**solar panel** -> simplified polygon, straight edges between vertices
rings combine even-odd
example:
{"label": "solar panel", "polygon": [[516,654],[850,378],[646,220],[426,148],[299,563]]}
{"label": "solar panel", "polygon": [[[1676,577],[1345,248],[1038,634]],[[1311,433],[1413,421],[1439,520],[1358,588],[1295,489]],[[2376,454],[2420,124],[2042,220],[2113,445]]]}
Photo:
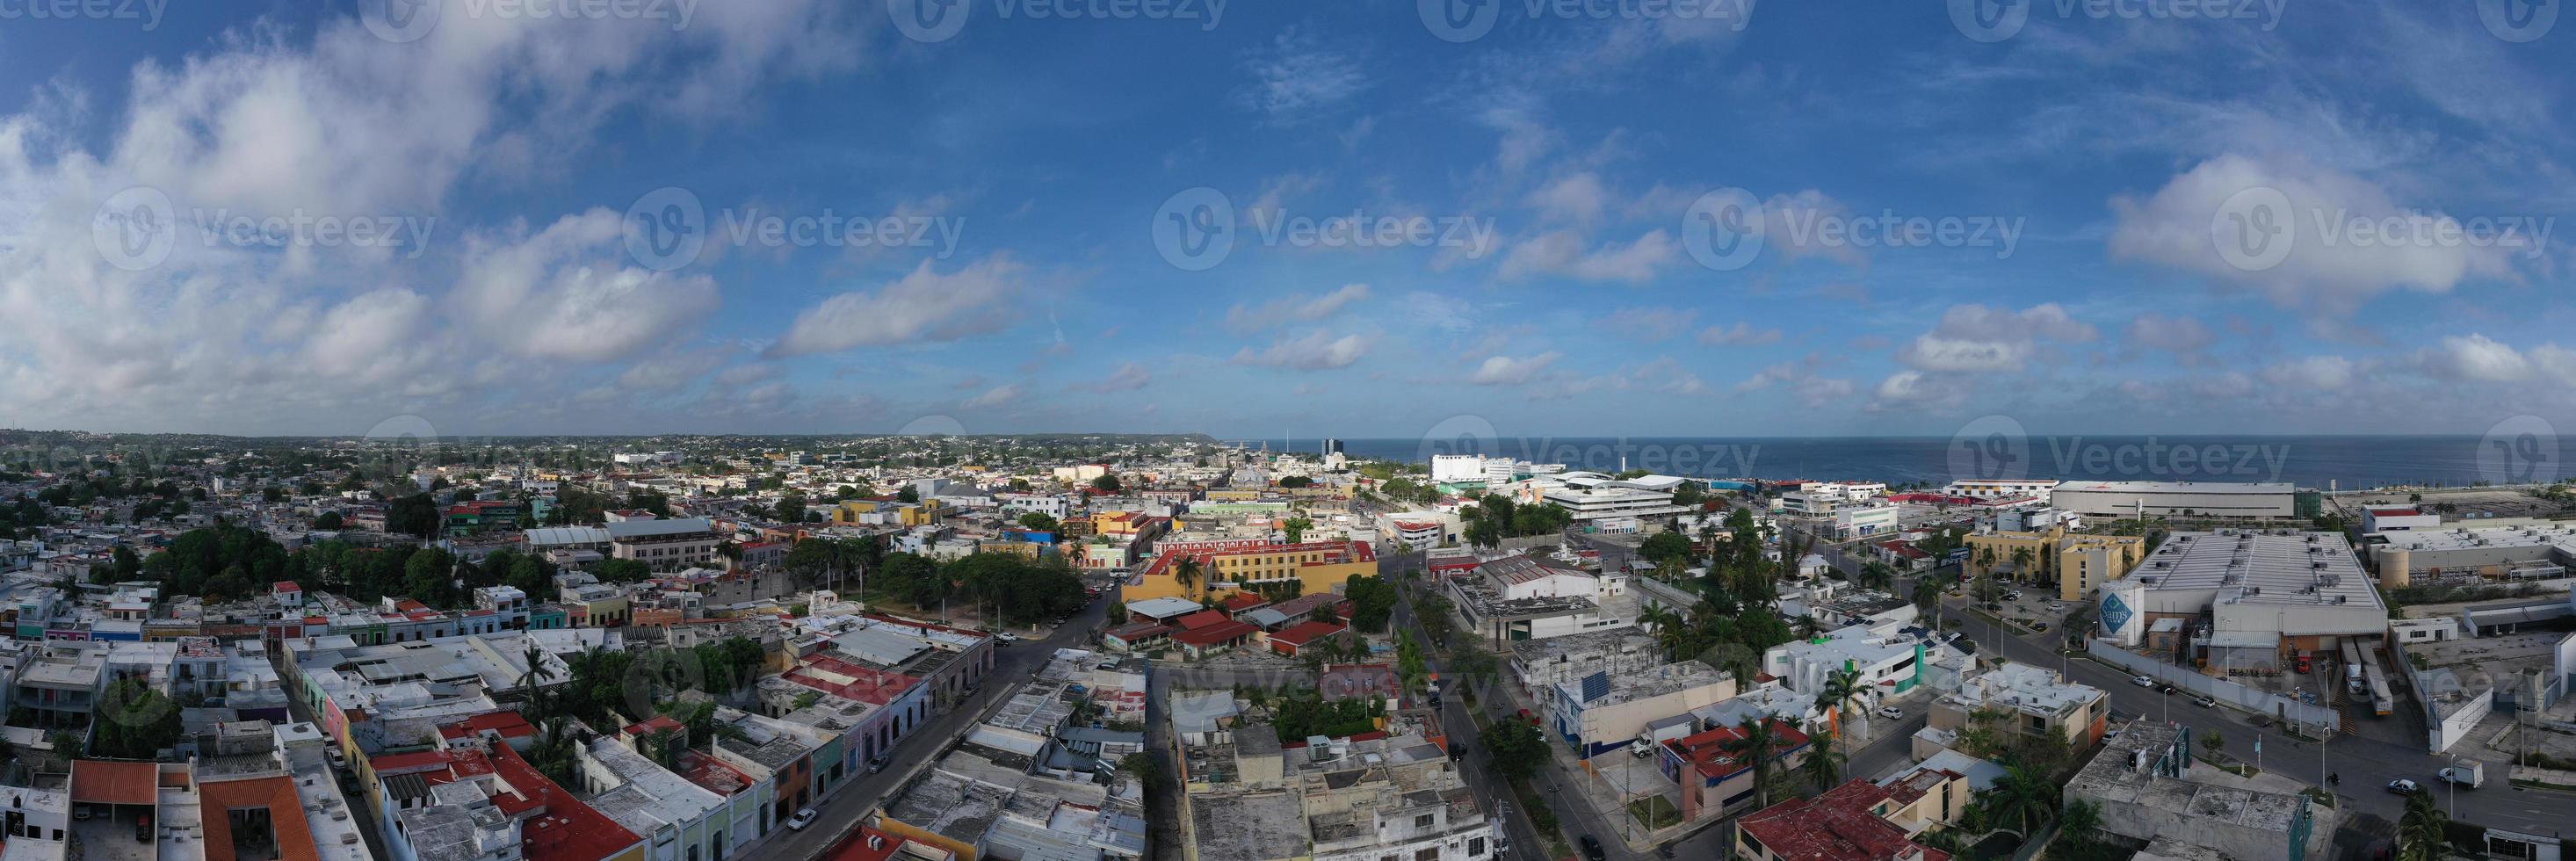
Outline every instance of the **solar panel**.
{"label": "solar panel", "polygon": [[1583,701],[1587,703],[1599,700],[1607,695],[1609,691],[1609,675],[1605,672],[1597,672],[1584,678],[1582,682]]}

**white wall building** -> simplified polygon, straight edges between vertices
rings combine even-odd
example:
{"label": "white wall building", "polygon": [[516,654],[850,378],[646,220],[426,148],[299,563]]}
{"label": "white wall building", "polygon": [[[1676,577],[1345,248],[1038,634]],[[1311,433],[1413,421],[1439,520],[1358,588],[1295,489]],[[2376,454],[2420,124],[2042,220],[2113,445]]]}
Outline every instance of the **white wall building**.
{"label": "white wall building", "polygon": [[1944,487],[1941,492],[1946,495],[1986,499],[2030,496],[2046,502],[2060,482],[2054,479],[1959,479]]}

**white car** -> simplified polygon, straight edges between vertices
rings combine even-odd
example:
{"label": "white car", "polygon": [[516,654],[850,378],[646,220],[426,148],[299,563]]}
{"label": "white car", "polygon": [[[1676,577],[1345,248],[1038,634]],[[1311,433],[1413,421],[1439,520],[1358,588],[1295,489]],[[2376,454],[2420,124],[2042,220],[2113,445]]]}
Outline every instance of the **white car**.
{"label": "white car", "polygon": [[1891,719],[1902,719],[1905,713],[1899,708],[1892,706],[1884,706],[1877,709],[1875,713],[1879,716]]}
{"label": "white car", "polygon": [[2140,674],[2132,677],[2132,681],[2139,686],[2152,688],[2157,684],[2152,676]]}
{"label": "white car", "polygon": [[1004,631],[994,634],[995,639],[1001,642],[1010,643],[1018,642],[1021,638],[1013,632]]}
{"label": "white car", "polygon": [[795,813],[787,823],[788,827],[793,830],[802,830],[811,824],[816,819],[816,813],[811,807],[801,809]]}

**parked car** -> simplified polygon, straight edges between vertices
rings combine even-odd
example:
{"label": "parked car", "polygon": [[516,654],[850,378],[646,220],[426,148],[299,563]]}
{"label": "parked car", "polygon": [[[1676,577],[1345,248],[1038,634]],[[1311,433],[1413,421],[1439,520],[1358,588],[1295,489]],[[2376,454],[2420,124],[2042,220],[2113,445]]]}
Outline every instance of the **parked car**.
{"label": "parked car", "polygon": [[2179,691],[2175,686],[2168,684],[2160,684],[2155,687],[2158,693],[2166,695],[2171,695]]}
{"label": "parked car", "polygon": [[2295,671],[2301,674],[2306,674],[2313,671],[2313,664],[2310,657],[2303,655],[2296,658],[2295,665]]}
{"label": "parked car", "polygon": [[787,823],[788,827],[792,830],[802,830],[811,824],[816,819],[816,813],[811,807],[801,809],[795,813]]}
{"label": "parked car", "polygon": [[348,768],[348,763],[344,754],[339,749],[326,749],[326,758],[332,768],[336,770],[344,770]]}
{"label": "parked car", "polygon": [[867,773],[874,774],[882,772],[886,765],[886,761],[881,758],[870,761],[867,768]]}
{"label": "parked car", "polygon": [[994,638],[999,642],[1009,643],[1019,641],[1021,638],[1015,633],[1008,631],[994,633]]}
{"label": "parked car", "polygon": [[2103,739],[2106,741],[2119,738],[2124,729],[2118,727],[2114,727],[2105,732]]}
{"label": "parked car", "polygon": [[2198,705],[2205,708],[2213,708],[2217,705],[2217,701],[2213,697],[2207,696],[2200,696],[2193,701]]}
{"label": "parked car", "polygon": [[2386,786],[2388,791],[2395,794],[2408,795],[2414,794],[2420,787],[2414,780],[2401,778],[2390,781]]}
{"label": "parked car", "polygon": [[1893,719],[1903,719],[1904,713],[1900,708],[1893,706],[1882,706],[1876,710],[1876,714],[1882,717]]}
{"label": "parked car", "polygon": [[1602,844],[1594,835],[1586,834],[1581,837],[1582,852],[1589,861],[1606,861],[1606,852]]}
{"label": "parked car", "polygon": [[2151,688],[2155,687],[2157,683],[2153,677],[2145,674],[2132,676],[2133,683],[2139,686]]}
{"label": "parked car", "polygon": [[2046,622],[2035,622],[2031,627],[2034,632],[2044,632],[2050,629],[2050,624]]}

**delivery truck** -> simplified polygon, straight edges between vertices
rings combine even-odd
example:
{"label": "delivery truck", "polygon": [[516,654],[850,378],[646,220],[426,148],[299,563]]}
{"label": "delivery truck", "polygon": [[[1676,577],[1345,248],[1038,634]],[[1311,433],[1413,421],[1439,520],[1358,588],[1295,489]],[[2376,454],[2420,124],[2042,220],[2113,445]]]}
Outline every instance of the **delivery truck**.
{"label": "delivery truck", "polygon": [[2466,764],[2444,767],[2437,772],[2437,779],[2465,788],[2474,789],[2483,784],[2483,762],[2470,762]]}

